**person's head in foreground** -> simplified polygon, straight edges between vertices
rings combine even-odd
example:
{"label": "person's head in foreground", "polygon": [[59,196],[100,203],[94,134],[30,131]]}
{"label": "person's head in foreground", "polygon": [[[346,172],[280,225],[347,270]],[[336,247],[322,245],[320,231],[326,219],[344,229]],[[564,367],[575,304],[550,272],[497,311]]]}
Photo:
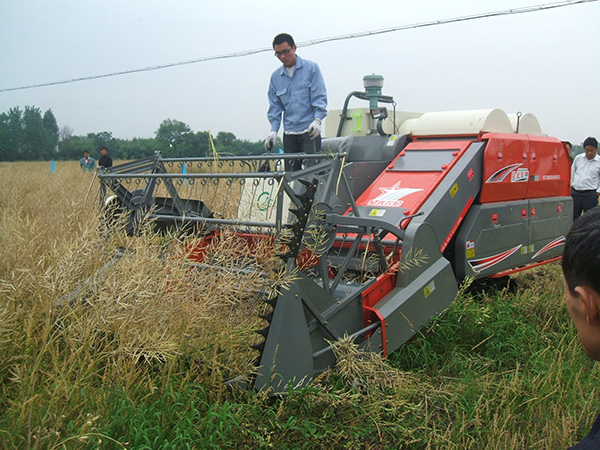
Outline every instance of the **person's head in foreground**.
{"label": "person's head in foreground", "polygon": [[574,223],[566,238],[562,261],[562,268],[565,281],[566,301],[567,309],[577,329],[584,350],[593,360],[600,360],[600,207],[594,207],[585,213]]}

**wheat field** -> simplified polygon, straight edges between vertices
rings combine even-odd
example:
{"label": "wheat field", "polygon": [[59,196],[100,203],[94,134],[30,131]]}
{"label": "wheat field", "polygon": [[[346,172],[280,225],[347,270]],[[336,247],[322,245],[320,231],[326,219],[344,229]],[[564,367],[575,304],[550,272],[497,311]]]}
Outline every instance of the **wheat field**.
{"label": "wheat field", "polygon": [[[571,446],[586,434],[599,408],[598,367],[584,356],[564,305],[560,267],[555,264],[522,273],[512,280],[512,288],[478,293],[463,292],[451,307],[419,333],[416,339],[385,360],[375,355],[359,354],[351,342],[342,341],[335,347],[339,365],[316,378],[308,387],[275,399],[262,392],[231,390],[223,381],[252,371],[255,352],[248,345],[257,341],[264,306],[254,293],[273,288],[274,279],[222,270],[190,270],[185,257],[195,238],[158,234],[147,228],[139,237],[128,237],[119,226],[107,234],[99,223],[98,182],[93,173],[82,173],[76,162],[59,162],[51,175],[49,162],[0,163],[0,449],[126,448],[131,449],[229,448],[452,449],[553,449]],[[235,265],[241,243],[226,233],[209,250],[213,262],[224,268]],[[272,263],[272,250],[266,246],[256,260],[267,267]]]}

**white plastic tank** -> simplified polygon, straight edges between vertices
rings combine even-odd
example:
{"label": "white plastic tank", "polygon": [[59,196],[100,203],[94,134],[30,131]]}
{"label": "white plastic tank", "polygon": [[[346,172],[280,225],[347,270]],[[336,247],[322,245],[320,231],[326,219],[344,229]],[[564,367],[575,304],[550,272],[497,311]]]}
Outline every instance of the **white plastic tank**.
{"label": "white plastic tank", "polygon": [[512,133],[513,128],[507,115],[502,109],[484,109],[477,110],[437,112],[425,113],[420,118],[406,120],[400,127],[399,134],[406,134],[411,133],[415,136],[468,135],[472,135],[487,132]]}
{"label": "white plastic tank", "polygon": [[515,133],[533,135],[543,135],[540,125],[537,119],[534,114],[528,113],[522,114],[518,122],[519,128],[517,132],[517,113],[512,113],[507,115],[511,123],[512,131]]}

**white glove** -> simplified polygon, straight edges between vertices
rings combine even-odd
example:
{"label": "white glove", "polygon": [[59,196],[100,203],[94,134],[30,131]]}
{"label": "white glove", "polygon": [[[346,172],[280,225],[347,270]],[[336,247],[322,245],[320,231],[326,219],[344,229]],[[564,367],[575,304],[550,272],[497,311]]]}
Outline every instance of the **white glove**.
{"label": "white glove", "polygon": [[268,135],[268,136],[265,141],[265,146],[266,150],[270,150],[276,145],[277,141],[277,132],[273,131]]}
{"label": "white glove", "polygon": [[321,120],[317,118],[315,118],[309,127],[308,130],[309,135],[311,140],[313,140],[317,138],[321,133]]}

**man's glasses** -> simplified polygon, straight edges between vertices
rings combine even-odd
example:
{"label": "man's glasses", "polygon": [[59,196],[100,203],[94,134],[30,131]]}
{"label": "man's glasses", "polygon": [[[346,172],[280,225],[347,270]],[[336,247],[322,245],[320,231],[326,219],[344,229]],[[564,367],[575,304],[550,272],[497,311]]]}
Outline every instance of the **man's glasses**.
{"label": "man's glasses", "polygon": [[292,51],[292,49],[290,48],[288,49],[286,49],[280,52],[275,52],[275,56],[278,57],[280,57],[286,55]]}

